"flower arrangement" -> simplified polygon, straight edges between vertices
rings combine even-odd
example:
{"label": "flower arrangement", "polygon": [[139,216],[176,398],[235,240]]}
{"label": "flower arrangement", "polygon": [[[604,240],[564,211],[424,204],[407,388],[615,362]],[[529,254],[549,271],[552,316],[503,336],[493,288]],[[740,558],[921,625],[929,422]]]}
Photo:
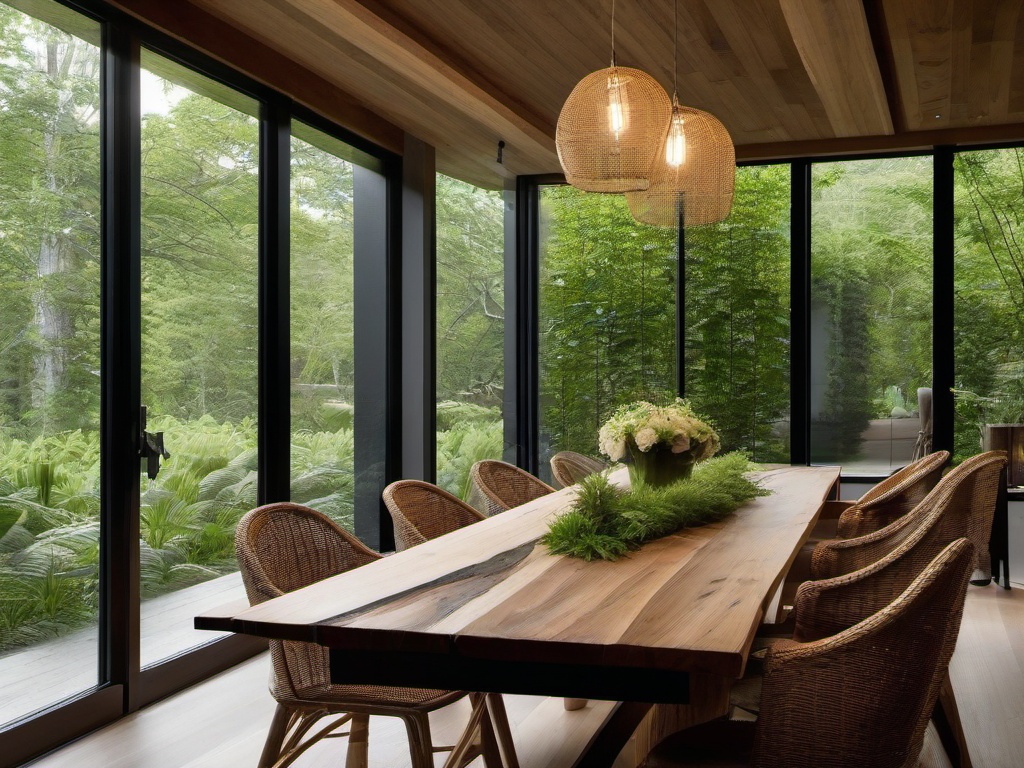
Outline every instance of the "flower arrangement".
{"label": "flower arrangement", "polygon": [[600,450],[614,461],[619,461],[626,457],[631,441],[642,453],[661,448],[666,448],[675,454],[681,454],[695,462],[703,461],[714,455],[720,447],[720,439],[712,426],[696,415],[687,399],[676,398],[670,405],[658,406],[646,401],[637,402],[621,406],[601,428],[599,434]]}

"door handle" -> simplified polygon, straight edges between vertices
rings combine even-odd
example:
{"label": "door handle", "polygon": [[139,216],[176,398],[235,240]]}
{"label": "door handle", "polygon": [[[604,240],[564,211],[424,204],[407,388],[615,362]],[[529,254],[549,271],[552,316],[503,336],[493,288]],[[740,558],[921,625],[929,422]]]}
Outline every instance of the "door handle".
{"label": "door handle", "polygon": [[164,444],[164,432],[153,433],[146,431],[147,421],[147,406],[141,406],[141,413],[140,458],[146,459],[146,470],[148,478],[152,480],[156,478],[160,469],[161,458],[165,460],[171,457]]}

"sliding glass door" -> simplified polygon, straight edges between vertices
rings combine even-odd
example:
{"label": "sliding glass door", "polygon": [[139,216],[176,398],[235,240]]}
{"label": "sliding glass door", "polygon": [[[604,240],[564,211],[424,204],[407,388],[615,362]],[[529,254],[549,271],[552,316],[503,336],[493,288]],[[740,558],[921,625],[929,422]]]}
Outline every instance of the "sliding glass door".
{"label": "sliding glass door", "polygon": [[97,686],[99,662],[100,442],[100,69],[100,24],[55,5],[39,4],[47,23],[0,4],[0,43],[4,51],[0,68],[0,307],[0,727]]}
{"label": "sliding glass door", "polygon": [[217,637],[191,628],[195,612],[244,596],[233,547],[234,527],[243,513],[257,504],[258,304],[258,103],[149,50],[141,50],[141,117],[142,401],[147,408],[149,433],[162,433],[169,455],[156,478],[143,475],[140,502],[141,665],[145,667]]}

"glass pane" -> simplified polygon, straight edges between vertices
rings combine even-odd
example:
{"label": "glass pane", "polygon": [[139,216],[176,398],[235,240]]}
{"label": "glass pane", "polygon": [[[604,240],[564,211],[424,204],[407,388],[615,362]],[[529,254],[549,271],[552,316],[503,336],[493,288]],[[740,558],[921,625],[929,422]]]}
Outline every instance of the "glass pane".
{"label": "glass pane", "polygon": [[353,530],[354,470],[353,414],[354,365],[353,270],[353,167],[346,146],[300,123],[293,123],[294,134],[291,144],[291,260],[292,500],[323,511],[348,530]]}
{"label": "glass pane", "polygon": [[485,190],[442,175],[436,176],[437,265],[436,288],[437,432],[437,484],[463,499],[469,499],[469,469],[478,460],[503,458],[502,396],[503,392],[504,260],[503,200],[501,192]]}
{"label": "glass pane", "polygon": [[[622,196],[585,193],[568,186],[548,186],[540,189],[539,261],[540,469],[543,478],[550,478],[549,456],[563,449],[598,456],[597,431],[617,406],[640,398],[672,396],[676,390],[675,291],[678,261],[676,231],[643,225],[634,221]],[[700,403],[694,403],[702,414],[705,410]]]}
{"label": "glass pane", "polygon": [[243,595],[234,554],[233,535],[238,518],[256,504],[258,145],[257,107],[233,92],[145,49],[142,55],[142,397],[149,410],[149,431],[163,431],[170,455],[155,482],[142,477],[141,516],[142,663],[143,667],[215,638],[214,634],[192,630],[191,617],[201,610]]}
{"label": "glass pane", "polygon": [[917,390],[931,385],[932,255],[932,158],[899,158],[814,164],[812,174],[811,399],[811,456],[813,463],[841,463],[846,474],[884,474],[911,461],[921,424]]}
{"label": "glass pane", "polygon": [[701,410],[713,418],[722,439],[722,451],[745,450],[759,462],[789,462],[790,348],[790,166],[746,166],[738,169],[733,211],[725,222],[713,226],[689,228],[686,233],[686,268],[685,392]]}
{"label": "glass pane", "polygon": [[0,68],[0,348],[0,726],[90,688],[98,684],[99,440],[100,151],[99,124],[100,55],[98,25],[58,6],[39,2],[34,9],[43,22],[0,3],[0,39],[4,48]]}
{"label": "glass pane", "polygon": [[[980,451],[986,425],[1024,424],[1024,230],[1020,217],[1024,204],[1022,173],[1024,151],[1020,148],[959,153],[955,160],[955,379],[956,383],[955,460],[960,461]],[[990,429],[986,447],[1011,449],[1010,486],[1024,485],[1024,431],[1002,428]]]}

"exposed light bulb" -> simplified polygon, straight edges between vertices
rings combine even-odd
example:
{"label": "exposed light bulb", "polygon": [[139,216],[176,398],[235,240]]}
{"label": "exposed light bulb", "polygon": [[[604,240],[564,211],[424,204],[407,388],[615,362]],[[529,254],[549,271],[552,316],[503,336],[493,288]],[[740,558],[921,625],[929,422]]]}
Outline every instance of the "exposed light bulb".
{"label": "exposed light bulb", "polygon": [[626,130],[628,119],[627,106],[617,72],[611,75],[608,80],[608,122],[609,128],[617,141],[622,131]]}
{"label": "exposed light bulb", "polygon": [[665,146],[665,155],[666,163],[672,167],[678,167],[684,164],[686,159],[686,141],[683,116],[679,108],[678,101],[674,99],[672,115],[668,134]]}

